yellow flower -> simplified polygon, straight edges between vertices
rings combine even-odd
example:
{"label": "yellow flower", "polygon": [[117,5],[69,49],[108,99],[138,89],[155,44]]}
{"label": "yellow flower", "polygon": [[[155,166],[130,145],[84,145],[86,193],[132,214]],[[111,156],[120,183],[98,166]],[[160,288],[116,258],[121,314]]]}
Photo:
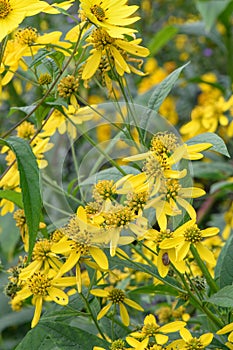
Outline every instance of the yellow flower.
{"label": "yellow flower", "polygon": [[0,25],[1,29],[0,36],[0,43],[6,35],[10,33],[23,21],[25,17],[36,15],[38,13],[43,12],[43,10],[49,7],[48,3],[44,1],[34,0],[27,0],[23,1],[17,0],[0,0]]}
{"label": "yellow flower", "polygon": [[[167,335],[164,334],[169,333],[176,332],[184,327],[185,327],[186,323],[182,321],[175,321],[162,326],[160,326],[157,324],[155,316],[151,314],[150,314],[146,316],[144,320],[144,324],[141,330],[131,333],[130,336],[138,339],[146,339],[150,340],[153,337],[155,340],[156,344],[161,345],[165,344],[168,340],[169,339]],[[127,341],[129,340],[126,337]]]}
{"label": "yellow flower", "polygon": [[25,284],[20,291],[16,293],[15,300],[13,301],[18,302],[23,301],[33,295],[32,302],[35,307],[35,311],[33,319],[31,325],[32,328],[36,326],[39,321],[42,310],[43,301],[53,301],[61,305],[68,305],[68,295],[62,290],[66,287],[74,286],[76,282],[75,277],[63,277],[57,278],[55,273],[51,269],[48,273],[38,272],[35,273],[25,280]]}
{"label": "yellow flower", "polygon": [[109,291],[100,289],[95,289],[91,290],[90,294],[103,298],[107,298],[110,302],[99,312],[97,316],[97,320],[99,320],[107,314],[107,313],[110,309],[112,305],[117,305],[119,306],[120,314],[122,321],[124,325],[128,326],[130,322],[130,318],[129,317],[128,312],[124,304],[125,304],[135,309],[140,311],[144,311],[144,310],[140,305],[126,297],[126,296],[123,290],[117,288],[113,288],[113,289]]}
{"label": "yellow flower", "polygon": [[216,333],[221,335],[222,334],[231,333],[228,336],[228,341],[230,341],[225,344],[231,349],[233,349],[233,322],[223,327],[223,328],[216,332]]}
{"label": "yellow flower", "polygon": [[[128,73],[133,72],[140,75],[144,74],[128,63],[134,61],[141,65],[142,63],[140,60],[130,59],[130,55],[145,57],[149,55],[149,50],[139,45],[142,39],[135,39],[128,41],[121,39],[112,38],[107,32],[107,31],[101,28],[97,28],[92,32],[91,36],[87,39],[88,43],[87,46],[92,45],[95,47],[90,51],[91,55],[87,60],[84,66],[82,74],[82,79],[86,80],[91,78],[95,73],[100,65],[101,63],[101,69],[109,70],[114,66],[117,72],[121,77],[125,72]],[[104,68],[103,63],[104,59],[106,61],[105,64],[106,68]]]}
{"label": "yellow flower", "polygon": [[43,270],[44,274],[52,268],[53,270],[58,272],[59,270],[62,266],[63,265],[56,255],[56,254],[51,251],[52,245],[54,244],[53,242],[48,240],[49,239],[39,239],[35,244],[33,250],[32,257],[32,261],[28,266],[21,270],[20,277],[21,279],[25,279],[25,277],[29,277],[34,273]]}
{"label": "yellow flower", "polygon": [[84,208],[80,206],[77,211],[77,214],[71,218],[68,224],[62,231],[64,233],[64,237],[60,241],[56,243],[51,247],[51,251],[57,254],[63,254],[67,256],[67,259],[58,272],[58,276],[60,276],[71,270],[75,265],[76,269],[76,276],[78,291],[81,292],[81,270],[79,265],[79,261],[81,257],[86,257],[91,256],[100,268],[107,270],[108,268],[108,260],[104,252],[97,246],[103,243],[104,238],[99,227],[89,224],[87,218],[86,212]]}
{"label": "yellow flower", "polygon": [[77,136],[77,129],[74,124],[78,125],[84,122],[92,119],[94,115],[92,109],[87,106],[86,107],[82,107],[71,105],[69,105],[68,108],[64,107],[63,108],[64,113],[57,110],[53,112],[43,128],[43,136],[52,136],[57,130],[61,134],[68,132],[71,137],[74,138]]}
{"label": "yellow flower", "polygon": [[190,350],[188,349],[196,350],[203,349],[201,350],[207,349],[206,347],[211,343],[213,338],[213,334],[211,333],[202,334],[199,338],[193,337],[192,336],[190,332],[185,328],[180,329],[180,334],[182,338],[182,340],[177,340],[173,342],[174,349],[178,349],[182,350],[185,349]]}
{"label": "yellow flower", "polygon": [[98,27],[103,27],[107,31],[110,36],[115,37],[121,37],[125,34],[132,34],[135,30],[128,28],[122,27],[133,23],[140,19],[140,17],[130,17],[138,8],[138,6],[127,6],[127,0],[80,0],[81,13],[83,17],[85,17],[92,23]]}
{"label": "yellow flower", "polygon": [[187,255],[190,249],[191,245],[195,246],[196,249],[201,258],[212,265],[216,262],[213,254],[203,243],[203,238],[210,237],[216,235],[220,230],[216,227],[210,227],[203,230],[200,230],[194,220],[190,220],[178,228],[174,232],[174,238],[166,238],[160,243],[160,248],[165,249],[176,248],[176,252],[177,260],[180,261],[184,259]]}

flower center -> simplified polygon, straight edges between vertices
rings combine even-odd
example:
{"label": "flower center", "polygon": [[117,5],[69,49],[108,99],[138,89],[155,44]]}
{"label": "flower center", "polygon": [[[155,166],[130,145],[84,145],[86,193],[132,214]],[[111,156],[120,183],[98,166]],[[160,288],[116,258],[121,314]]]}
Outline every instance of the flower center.
{"label": "flower center", "polygon": [[169,229],[165,229],[167,230],[161,230],[157,236],[156,241],[156,243],[159,243],[163,241],[163,240],[167,238],[172,238],[173,236],[173,232]]}
{"label": "flower center", "polygon": [[110,350],[125,350],[125,342],[123,340],[119,339],[114,341],[113,342],[111,345]]}
{"label": "flower center", "polygon": [[92,14],[97,18],[97,20],[101,22],[102,21],[105,19],[106,19],[105,16],[105,12],[102,8],[102,7],[95,4],[95,5],[92,6],[90,10],[91,10]]}
{"label": "flower center", "polygon": [[202,237],[201,231],[196,224],[186,229],[184,233],[185,241],[190,241],[188,242],[195,243],[201,241]]}
{"label": "flower center", "polygon": [[155,135],[154,136],[151,141],[151,145],[150,150],[154,152],[158,155],[164,155],[162,154],[170,155],[170,153],[174,151],[178,145],[178,140],[175,134],[172,133],[160,132]]}
{"label": "flower center", "polygon": [[43,261],[47,259],[48,258],[48,254],[51,250],[50,251],[51,245],[52,244],[49,240],[45,239],[44,239],[37,242],[36,243],[33,250],[33,260],[43,260]]}
{"label": "flower center", "polygon": [[136,214],[137,214],[139,210],[143,209],[143,208],[147,201],[149,195],[147,191],[142,191],[144,192],[134,193],[129,193],[127,196],[127,201],[124,203],[128,206],[133,210],[134,210]]}
{"label": "flower center", "polygon": [[10,5],[10,0],[1,0],[0,3],[0,19],[5,19],[12,10],[12,9]]}
{"label": "flower center", "polygon": [[99,28],[98,28],[94,30],[91,36],[91,40],[95,48],[102,51],[107,48],[107,46],[115,44],[114,43],[115,39],[110,37],[108,33],[103,29]]}
{"label": "flower center", "polygon": [[33,135],[34,135],[36,131],[34,125],[26,121],[25,120],[17,129],[17,136],[24,139],[30,140]]}
{"label": "flower center", "polygon": [[16,32],[15,37],[20,44],[25,45],[31,45],[35,43],[38,37],[38,33],[36,29],[31,27],[26,27],[28,28],[20,29]]}
{"label": "flower center", "polygon": [[155,324],[151,323],[147,323],[149,324],[144,325],[142,329],[143,336],[144,335],[150,337],[154,335],[157,331],[159,327]]}
{"label": "flower center", "polygon": [[48,295],[48,290],[51,286],[51,283],[48,277],[40,272],[36,272],[38,273],[35,273],[27,280],[28,286],[33,295],[39,295],[44,296]]}
{"label": "flower center", "polygon": [[125,297],[125,293],[121,290],[117,288],[112,289],[109,293],[108,296],[108,297],[113,303],[117,304],[124,301]]}
{"label": "flower center", "polygon": [[164,182],[165,183],[161,185],[160,193],[165,194],[166,200],[169,201],[170,199],[174,199],[175,200],[181,187],[177,179],[168,179],[168,180]]}
{"label": "flower center", "polygon": [[185,346],[185,349],[188,350],[203,350],[204,348],[204,347],[200,340],[196,338],[191,339]]}
{"label": "flower center", "polygon": [[101,180],[103,181],[99,181],[94,187],[93,192],[93,197],[97,202],[101,202],[104,200],[111,199],[116,193],[116,187],[113,180]]}
{"label": "flower center", "polygon": [[103,215],[105,219],[104,223],[102,225],[106,228],[113,228],[120,227],[122,228],[126,226],[135,219],[135,215],[131,208],[127,207],[120,206],[115,208],[114,209],[112,212],[103,213],[105,214]]}

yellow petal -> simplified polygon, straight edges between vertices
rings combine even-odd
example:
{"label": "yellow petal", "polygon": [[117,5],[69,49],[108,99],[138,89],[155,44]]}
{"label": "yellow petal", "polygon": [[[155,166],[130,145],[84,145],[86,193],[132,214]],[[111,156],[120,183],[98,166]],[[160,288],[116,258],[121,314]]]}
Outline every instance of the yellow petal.
{"label": "yellow petal", "polygon": [[96,262],[102,269],[107,270],[108,270],[108,260],[104,252],[99,248],[94,247],[90,247],[89,250],[90,254]]}
{"label": "yellow petal", "polygon": [[82,78],[83,80],[90,79],[95,73],[99,66],[101,59],[101,51],[99,51],[95,50],[94,52],[88,59],[84,66],[84,68],[82,74]]}
{"label": "yellow petal", "polygon": [[35,307],[34,316],[31,323],[31,328],[34,328],[37,324],[39,321],[42,309],[43,297],[41,296],[37,296],[35,302]]}
{"label": "yellow petal", "polygon": [[164,333],[170,333],[179,331],[181,328],[186,326],[186,322],[180,321],[173,321],[175,322],[171,322],[166,325],[160,327],[160,331]]}
{"label": "yellow petal", "polygon": [[94,289],[90,291],[91,294],[99,297],[108,297],[108,293],[109,295],[108,291],[100,289]]}
{"label": "yellow petal", "polygon": [[204,346],[205,347],[209,345],[212,341],[213,337],[213,334],[211,333],[208,333],[201,335],[199,339],[200,339],[201,342]]}
{"label": "yellow petal", "polygon": [[125,326],[129,326],[130,321],[127,309],[126,308],[122,302],[119,303],[120,314],[122,321]]}
{"label": "yellow petal", "polygon": [[98,314],[97,316],[97,320],[99,320],[106,315],[110,308],[112,304],[112,302],[111,302],[108,304],[102,309],[101,310]]}
{"label": "yellow petal", "polygon": [[144,311],[144,309],[137,303],[127,298],[125,298],[124,301],[124,303],[130,306],[135,309],[139,310],[140,311]]}
{"label": "yellow petal", "polygon": [[200,242],[195,244],[197,250],[199,254],[202,259],[203,260],[207,262],[212,265],[215,265],[216,263],[216,261],[213,253],[206,247]]}
{"label": "yellow petal", "polygon": [[49,287],[48,293],[52,300],[58,304],[61,305],[67,305],[69,301],[68,296],[64,291],[58,288],[52,287],[50,289]]}

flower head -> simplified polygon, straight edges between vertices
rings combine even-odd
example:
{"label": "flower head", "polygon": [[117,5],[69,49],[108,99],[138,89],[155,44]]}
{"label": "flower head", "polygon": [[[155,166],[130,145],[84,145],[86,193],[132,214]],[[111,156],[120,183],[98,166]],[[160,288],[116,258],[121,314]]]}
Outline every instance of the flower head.
{"label": "flower head", "polygon": [[130,321],[129,317],[128,312],[124,304],[126,304],[131,307],[137,310],[142,311],[143,311],[143,309],[140,305],[126,297],[126,295],[124,291],[120,289],[116,288],[114,288],[109,291],[100,289],[94,289],[91,291],[91,295],[92,294],[99,297],[106,297],[109,302],[99,313],[97,316],[97,320],[98,320],[105,316],[110,309],[112,305],[119,305],[120,315],[123,323],[127,326],[129,325]]}
{"label": "flower head", "polygon": [[110,36],[115,37],[122,37],[123,34],[132,34],[135,30],[128,28],[123,27],[130,24],[135,22],[141,18],[137,17],[138,16],[130,17],[138,8],[138,6],[127,6],[127,0],[80,0],[81,11],[82,17],[87,18],[90,22],[94,24],[98,27],[102,27],[108,32]]}

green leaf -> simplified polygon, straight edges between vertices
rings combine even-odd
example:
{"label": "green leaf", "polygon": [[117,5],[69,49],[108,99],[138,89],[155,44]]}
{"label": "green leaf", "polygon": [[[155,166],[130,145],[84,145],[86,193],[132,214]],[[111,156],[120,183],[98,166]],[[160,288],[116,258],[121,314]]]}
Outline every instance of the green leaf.
{"label": "green leaf", "polygon": [[215,23],[218,17],[226,8],[231,1],[232,0],[213,0],[207,1],[199,0],[196,2],[196,6],[201,15],[202,16],[206,26],[207,30],[211,29]]}
{"label": "green leaf", "polygon": [[231,236],[228,240],[223,249],[223,253],[221,252],[219,259],[220,259],[219,266],[220,264],[219,271],[219,283],[221,288],[226,286],[227,285],[233,284],[233,253],[232,255],[233,249],[233,236]]}
{"label": "green leaf", "polygon": [[[217,183],[216,183],[211,186],[210,189],[210,194],[211,194],[215,192],[220,190],[225,191],[231,191],[232,193],[233,189],[233,181],[222,181]],[[232,167],[231,164],[230,166]]]}
{"label": "green leaf", "polygon": [[[97,181],[106,179],[111,180],[117,181],[118,180],[122,177],[122,173],[116,168],[109,168],[111,169],[106,169],[99,172],[89,177],[85,180],[78,184],[78,186],[82,186],[93,185],[97,183]],[[124,170],[126,174],[135,174],[135,175],[139,173],[139,170],[136,169],[130,166],[121,166],[122,170]]]}
{"label": "green leaf", "polygon": [[0,143],[6,145],[15,153],[17,161],[20,178],[20,185],[22,192],[22,197],[25,214],[28,227],[29,231],[29,250],[28,255],[30,259],[37,234],[39,226],[40,216],[42,204],[40,189],[39,184],[39,172],[36,158],[30,146],[27,141],[18,137],[11,137],[6,140],[0,139]]}
{"label": "green leaf", "polygon": [[226,286],[213,295],[208,299],[206,301],[212,304],[222,307],[226,307],[233,308],[233,285],[229,286]]}
{"label": "green leaf", "polygon": [[192,163],[193,175],[193,176],[197,178],[208,179],[214,181],[224,180],[228,178],[229,176],[233,175],[233,169],[232,165],[228,164],[225,162],[215,162],[217,161],[207,163],[200,161],[196,161]]}
{"label": "green leaf", "polygon": [[150,55],[153,56],[164,46],[166,45],[168,41],[169,41],[177,34],[178,30],[178,28],[172,25],[170,25],[163,28],[155,34],[155,35],[149,43],[148,46],[149,51],[150,49]]}
{"label": "green leaf", "polygon": [[18,192],[11,190],[0,190],[0,198],[3,198],[8,200],[12,202],[18,206],[19,208],[23,208],[22,198],[22,194]]}
{"label": "green leaf", "polygon": [[[14,253],[16,246],[19,241],[20,237],[20,234],[18,229],[15,224],[15,220],[13,218],[11,213],[9,213],[3,216],[0,216],[0,245],[1,259],[4,256],[7,260],[12,262],[13,256],[14,258]],[[1,323],[2,322],[0,318],[0,325]],[[1,328],[0,326],[0,330],[1,332]]]}
{"label": "green leaf", "polygon": [[137,288],[129,292],[129,295],[138,294],[154,294],[159,295],[157,294],[166,295],[170,295],[177,296],[178,294],[178,292],[174,289],[171,288],[171,286],[162,285],[162,284],[155,285],[151,284],[153,285],[149,285]]}
{"label": "green leaf", "polygon": [[28,332],[28,333],[21,343],[16,347],[16,350],[26,350],[30,349],[37,350],[46,350],[50,349],[63,350],[68,350],[72,349],[79,350],[88,350],[93,349],[94,346],[101,346],[105,348],[107,347],[108,343],[96,336],[78,328],[70,326],[65,323],[49,321],[43,322],[41,321],[35,328]]}
{"label": "green leaf", "polygon": [[182,71],[189,63],[187,63],[180,67],[175,70],[169,75],[159,84],[155,87],[154,91],[151,96],[148,103],[148,107],[150,110],[157,111],[162,103],[168,95],[171,90],[178,79],[180,74]]}
{"label": "green leaf", "polygon": [[210,143],[213,145],[210,149],[211,151],[215,151],[221,154],[230,158],[230,156],[226,146],[224,142],[221,137],[220,138],[217,134],[210,132],[205,132],[207,133],[203,133],[192,138],[186,142],[189,145],[191,145],[205,142],[206,143]]}

